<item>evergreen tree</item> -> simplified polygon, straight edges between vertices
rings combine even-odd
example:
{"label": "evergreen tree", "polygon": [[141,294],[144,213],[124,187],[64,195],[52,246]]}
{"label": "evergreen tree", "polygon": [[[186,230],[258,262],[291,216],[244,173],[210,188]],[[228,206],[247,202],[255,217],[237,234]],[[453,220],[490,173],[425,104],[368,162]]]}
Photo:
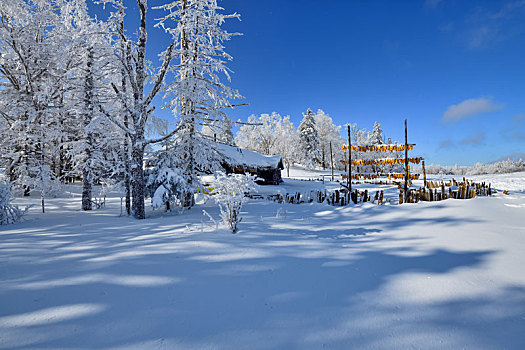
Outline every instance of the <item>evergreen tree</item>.
{"label": "evergreen tree", "polygon": [[299,146],[301,150],[302,160],[303,165],[309,168],[313,168],[314,166],[320,164],[321,157],[321,153],[319,147],[320,143],[319,136],[314,118],[314,114],[309,108],[306,113],[303,114],[303,119],[300,124],[298,128],[299,138]]}
{"label": "evergreen tree", "polygon": [[381,128],[379,123],[375,122],[374,125],[372,132],[368,133],[368,141],[370,145],[380,145],[385,144],[385,141],[383,137],[383,132]]}
{"label": "evergreen tree", "polygon": [[171,97],[169,104],[174,114],[178,119],[178,133],[175,141],[177,145],[174,149],[182,160],[181,164],[184,176],[188,183],[188,190],[185,197],[184,206],[190,206],[194,205],[193,190],[200,186],[197,176],[197,172],[214,160],[210,156],[214,154],[213,147],[210,153],[207,148],[206,139],[199,130],[201,124],[210,125],[215,121],[227,119],[224,108],[232,106],[230,100],[241,97],[239,93],[221,82],[219,74],[224,74],[229,81],[229,71],[224,62],[233,58],[224,51],[223,43],[236,34],[229,33],[220,27],[227,18],[239,18],[239,14],[225,15],[219,12],[222,8],[218,6],[216,0],[178,0],[159,7],[169,12],[166,16],[160,19],[156,26],[160,26],[172,35],[174,42],[180,43],[173,54],[180,58],[180,64],[170,69],[176,79],[166,87],[166,95]]}

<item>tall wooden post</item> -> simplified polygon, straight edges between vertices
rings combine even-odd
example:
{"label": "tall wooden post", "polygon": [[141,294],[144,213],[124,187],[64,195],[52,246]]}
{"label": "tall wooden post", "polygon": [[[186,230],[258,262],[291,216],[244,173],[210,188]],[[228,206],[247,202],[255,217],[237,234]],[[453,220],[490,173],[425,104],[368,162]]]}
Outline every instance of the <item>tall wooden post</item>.
{"label": "tall wooden post", "polygon": [[347,181],[349,192],[353,191],[352,190],[351,183],[351,166],[352,162],[351,151],[351,138],[350,125],[347,125],[348,137],[348,176]]}
{"label": "tall wooden post", "polygon": [[422,164],[422,168],[424,180],[424,186],[426,189],[427,185],[426,174],[425,166],[425,162],[423,159]]}
{"label": "tall wooden post", "polygon": [[407,131],[407,121],[405,118],[405,175],[404,194],[404,202],[407,203],[408,201],[408,179],[409,175],[408,160],[408,150]]}
{"label": "tall wooden post", "polygon": [[331,170],[331,181],[334,181],[334,170],[333,155],[332,146],[332,142],[329,143],[330,147],[330,154]]}

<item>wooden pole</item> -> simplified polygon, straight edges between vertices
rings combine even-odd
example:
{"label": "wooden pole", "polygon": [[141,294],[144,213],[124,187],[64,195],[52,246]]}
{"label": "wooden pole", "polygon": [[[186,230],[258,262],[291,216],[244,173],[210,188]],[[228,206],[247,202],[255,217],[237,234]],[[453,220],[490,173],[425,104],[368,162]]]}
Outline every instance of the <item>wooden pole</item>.
{"label": "wooden pole", "polygon": [[423,159],[422,163],[422,167],[424,180],[424,187],[427,187],[426,173],[425,166],[425,162]]}
{"label": "wooden pole", "polygon": [[352,162],[351,151],[351,138],[350,125],[347,125],[348,137],[348,178],[347,180],[349,192],[353,191],[352,190],[351,181],[351,166]]}
{"label": "wooden pole", "polygon": [[408,201],[408,179],[409,175],[408,162],[408,150],[407,131],[407,121],[405,118],[405,175],[404,194],[404,202],[407,203]]}
{"label": "wooden pole", "polygon": [[330,154],[331,170],[331,181],[334,181],[334,170],[333,155],[332,146],[332,142],[330,142]]}

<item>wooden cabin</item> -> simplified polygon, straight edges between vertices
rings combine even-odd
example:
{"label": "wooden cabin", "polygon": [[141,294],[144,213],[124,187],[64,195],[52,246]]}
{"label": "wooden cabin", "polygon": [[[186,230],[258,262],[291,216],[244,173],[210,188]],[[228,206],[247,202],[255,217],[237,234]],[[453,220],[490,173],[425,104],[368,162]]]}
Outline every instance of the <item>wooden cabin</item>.
{"label": "wooden cabin", "polygon": [[282,158],[280,155],[266,156],[254,151],[239,148],[239,147],[218,143],[216,151],[224,157],[222,165],[227,173],[248,173],[257,176],[258,180],[256,182],[262,185],[278,185],[283,181],[281,175],[281,170],[284,169]]}

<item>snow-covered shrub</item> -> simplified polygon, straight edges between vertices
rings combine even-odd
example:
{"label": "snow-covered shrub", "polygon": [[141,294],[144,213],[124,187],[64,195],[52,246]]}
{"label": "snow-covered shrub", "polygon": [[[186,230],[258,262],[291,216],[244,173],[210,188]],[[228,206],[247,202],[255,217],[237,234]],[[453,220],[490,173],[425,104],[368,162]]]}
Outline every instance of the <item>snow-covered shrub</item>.
{"label": "snow-covered shrub", "polygon": [[12,196],[11,186],[8,182],[0,181],[0,225],[5,225],[13,223],[19,222],[27,212],[29,208],[21,209],[18,206],[11,204],[11,200]]}
{"label": "snow-covered shrub", "polygon": [[150,159],[153,166],[146,171],[147,177],[147,191],[150,195],[153,208],[156,209],[161,207],[170,202],[180,199],[185,192],[192,190],[188,185],[188,181],[182,173],[180,165],[180,161],[172,152],[159,152],[154,158]]}
{"label": "snow-covered shrub", "polygon": [[219,206],[223,223],[234,233],[238,231],[237,225],[241,222],[240,211],[246,200],[245,193],[256,188],[255,187],[254,176],[241,174],[235,174],[227,175],[218,171],[215,175],[212,185],[213,190],[212,194],[215,201]]}

